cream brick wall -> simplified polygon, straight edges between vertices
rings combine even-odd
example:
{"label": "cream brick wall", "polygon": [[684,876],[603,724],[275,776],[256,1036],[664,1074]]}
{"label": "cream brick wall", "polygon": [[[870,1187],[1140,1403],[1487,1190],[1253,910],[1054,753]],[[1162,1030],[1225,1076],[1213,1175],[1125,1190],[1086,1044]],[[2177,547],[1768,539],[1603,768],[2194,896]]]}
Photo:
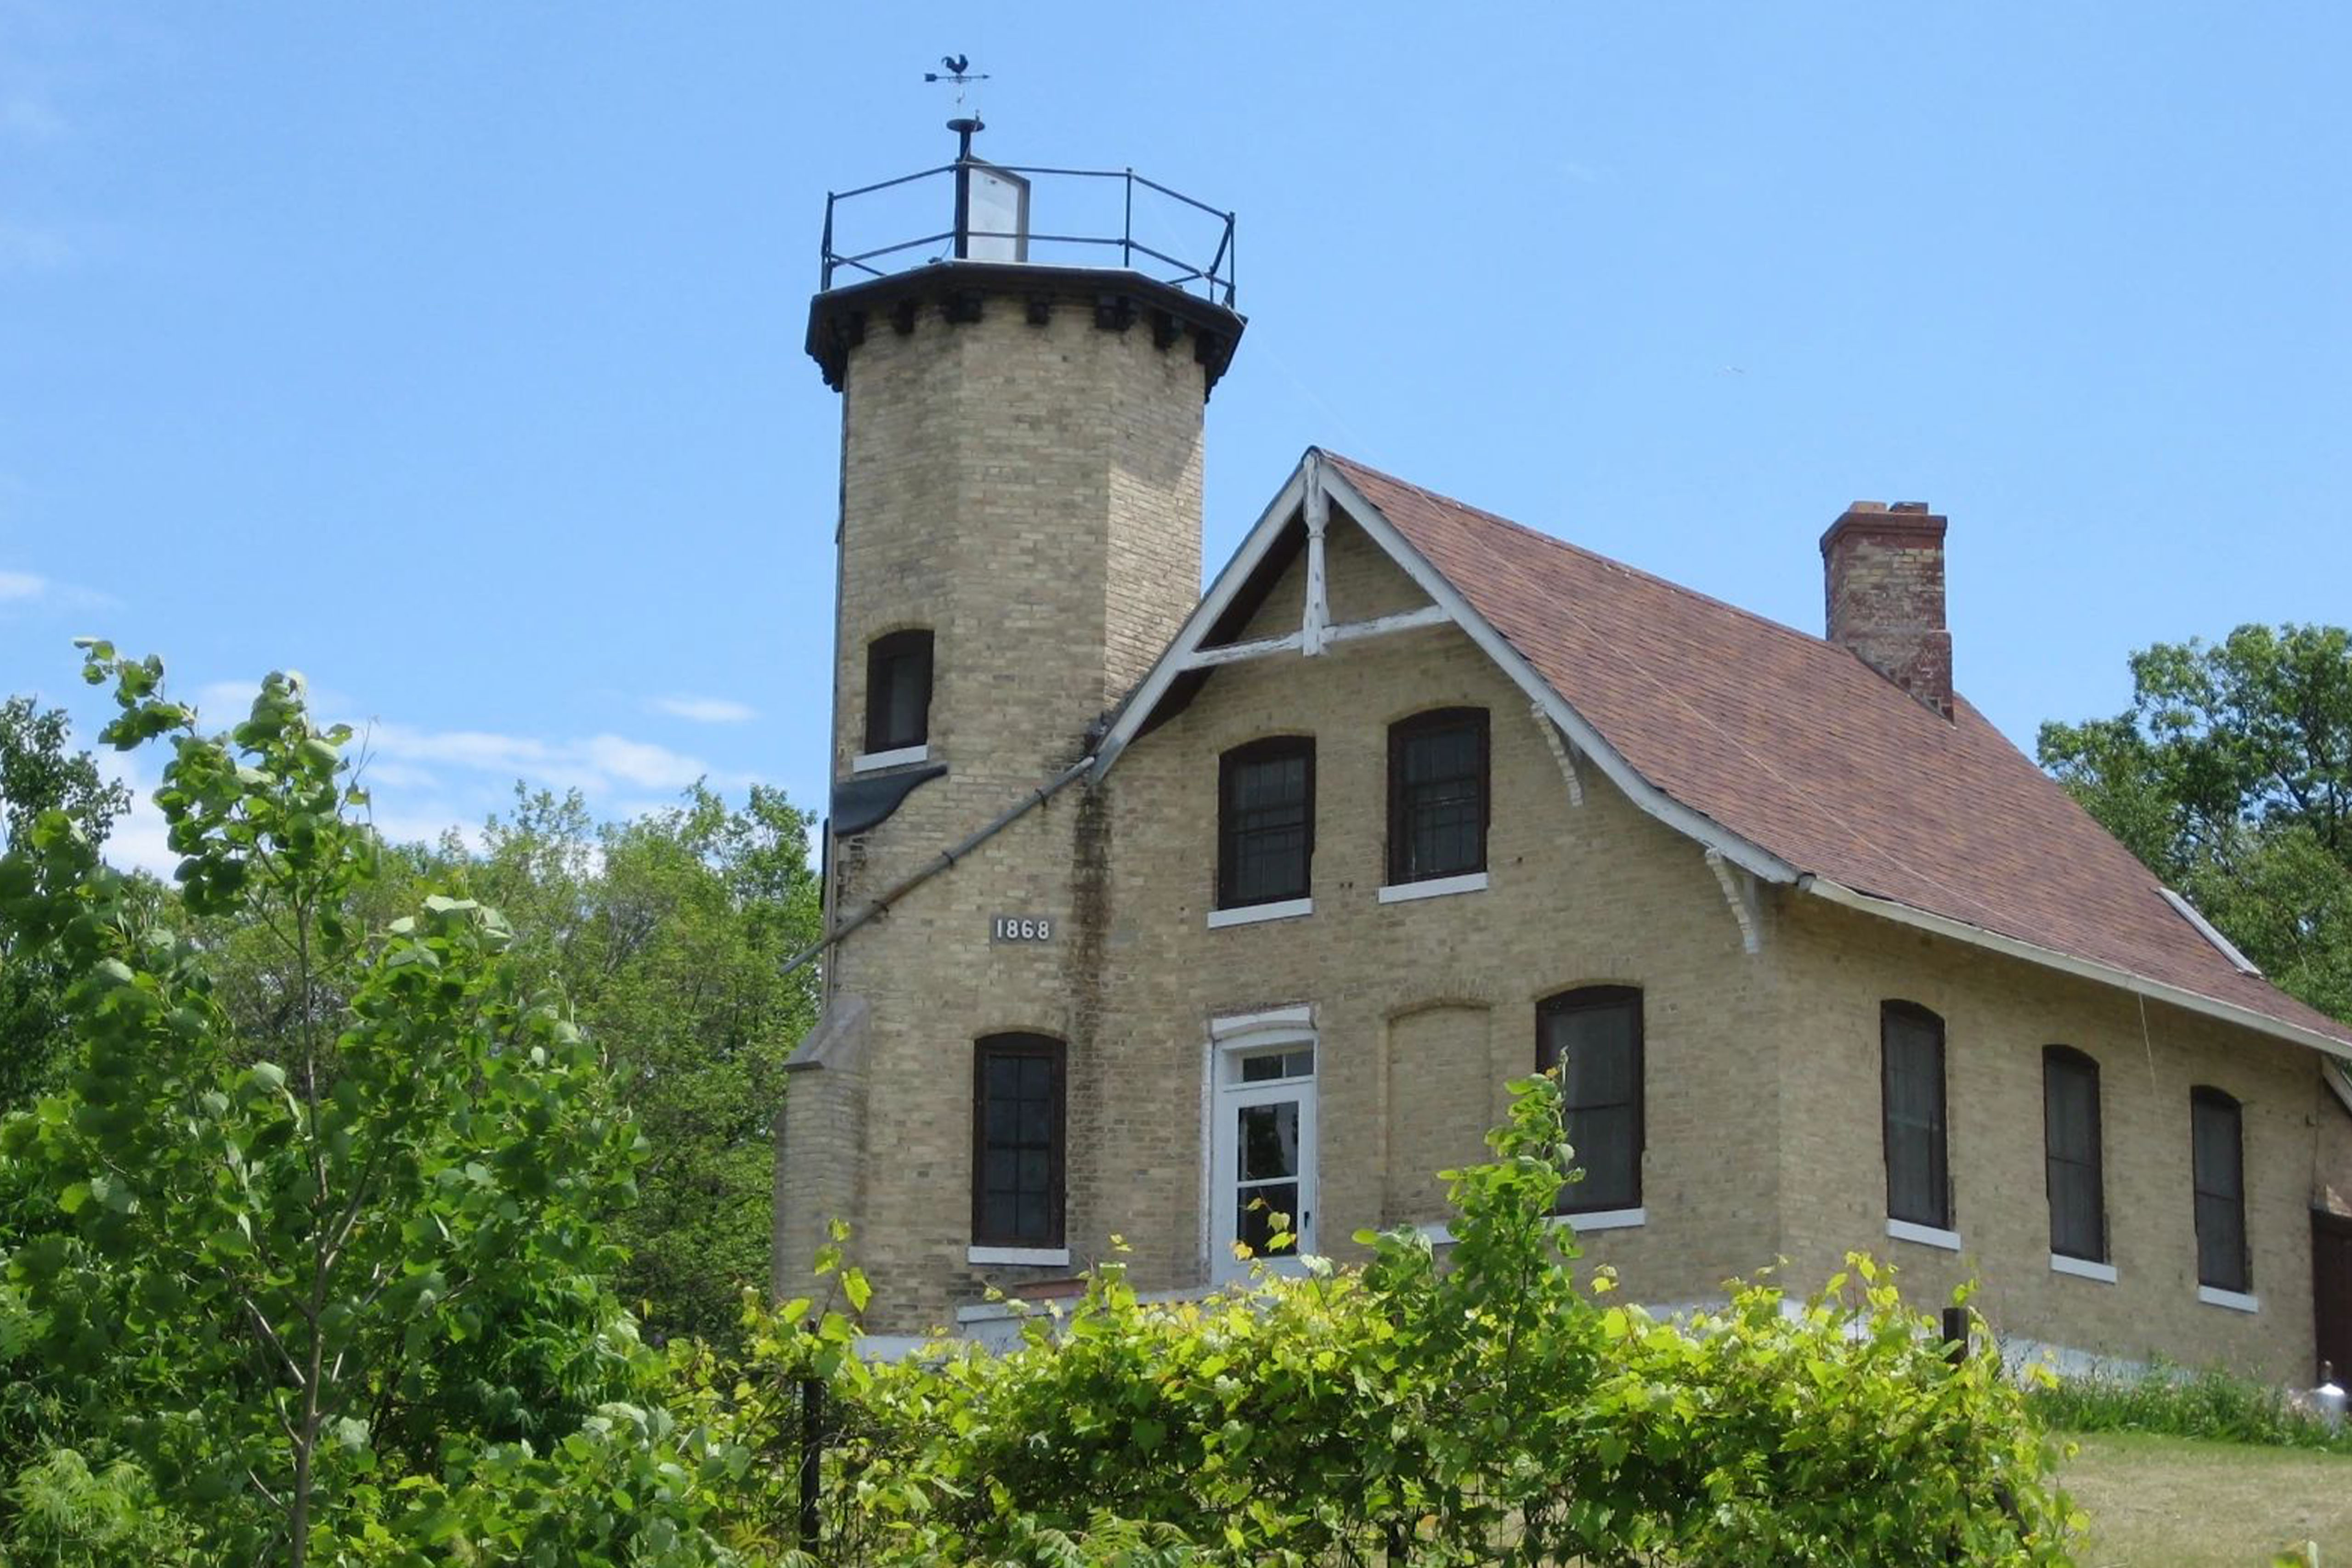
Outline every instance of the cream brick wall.
{"label": "cream brick wall", "polygon": [[[1208,1276],[1204,1107],[1211,1017],[1306,1003],[1318,1029],[1319,1240],[1344,1259],[1354,1229],[1440,1217],[1433,1170],[1475,1155],[1511,1078],[1533,1070],[1537,1003],[1576,984],[1632,984],[1644,992],[1647,1107],[1643,1226],[1588,1237],[1589,1257],[1616,1265],[1639,1300],[1691,1301],[1782,1258],[1791,1288],[1816,1286],[1852,1247],[1892,1257],[1922,1307],[1979,1273],[1981,1306],[2002,1332],[2113,1354],[2229,1362],[2283,1379],[2309,1373],[2308,1204],[2326,1170],[2352,1169],[2352,1121],[2327,1101],[2308,1054],[2194,1017],[2133,998],[1777,889],[1764,895],[1762,951],[1749,954],[1698,846],[1642,814],[1589,767],[1576,807],[1519,692],[1456,630],[1437,627],[1220,668],[1185,711],[1132,745],[1101,787],[1069,789],[844,944],[829,978],[872,1006],[863,1073],[797,1074],[785,1118],[781,1256],[818,1235],[821,1205],[846,1204],[877,1289],[876,1330],[919,1332],[985,1290],[1063,1271],[969,1266],[971,1040],[1003,1028],[1054,1034],[1069,1047],[1068,1237],[1074,1268],[1102,1258],[1123,1235],[1139,1288],[1196,1287]],[[1190,605],[1186,548],[1162,537],[1198,496],[1198,367],[1061,311],[1046,330],[1012,319],[870,336],[851,365],[839,764],[856,749],[865,637],[929,616],[940,637],[933,742],[952,769],[840,858],[844,910],[989,818],[1076,755],[1084,723],[1136,675]],[[1383,906],[1387,725],[1423,709],[1460,703],[1491,710],[1494,805],[1486,890]],[[1318,747],[1312,915],[1213,931],[1218,755],[1271,733],[1312,733]],[[1899,996],[1946,1018],[1958,1257],[1886,1237],[1879,1115],[1877,1007]],[[2050,1272],[2041,1137],[2040,1051],[2069,1043],[2101,1062],[2114,1286]],[[2202,1081],[2243,1100],[2257,1314],[2198,1302],[2189,1184],[2188,1089]],[[1362,536],[1335,519],[1328,552],[1334,618],[1362,619],[1423,602]],[[1051,945],[990,946],[992,913],[1046,914],[1061,925]],[[1302,559],[1243,636],[1296,630]],[[1027,352],[1032,379],[1070,378],[1086,396],[1058,415],[1011,363]],[[1065,466],[1055,443],[1109,442],[1127,457]],[[1087,422],[1126,397],[1115,437]]]}
{"label": "cream brick wall", "polygon": [[[2155,1004],[2142,1013],[2134,996],[1810,900],[1790,899],[1780,917],[1779,970],[1790,994],[1805,999],[1811,1014],[1783,1053],[1783,1179],[1791,1279],[1819,1279],[1848,1247],[1863,1244],[1896,1263],[1924,1306],[1973,1274],[1983,1281],[1978,1306],[2003,1332],[2138,1360],[2156,1352],[2186,1363],[2226,1362],[2275,1379],[2307,1379],[2313,1372],[2308,1221],[2323,1137],[2338,1121],[2310,1051]],[[1949,1159],[1961,1255],[1884,1237],[1885,1181],[1879,1127],[1877,1012],[1892,997],[1930,1007],[1946,1020]],[[2099,1062],[2113,1285],[2051,1271],[2042,1120],[2042,1049],[2068,1044]],[[2242,1100],[2253,1290],[2262,1309],[2252,1315],[2198,1301],[2190,1166],[2189,1090],[2200,1083],[2221,1088]]]}
{"label": "cream brick wall", "polygon": [[[949,767],[877,827],[834,847],[830,896],[837,917],[853,912],[1083,755],[1089,726],[1143,674],[1198,599],[1203,378],[1187,339],[1161,348],[1141,321],[1123,332],[1097,327],[1091,297],[1058,300],[1044,323],[1030,321],[1026,296],[983,300],[980,321],[951,323],[928,304],[904,335],[877,312],[845,372],[833,765],[838,780],[863,749],[866,645],[886,631],[928,626],[936,637],[929,758]],[[1095,808],[1074,790],[840,944],[827,956],[827,995],[861,997],[871,1010],[857,1068],[795,1071],[779,1127],[777,1286],[797,1289],[830,1217],[848,1219],[896,1321],[942,1322],[968,1239],[971,1039],[999,1030],[1034,1030],[1073,1041],[1073,1107],[1102,1098],[1076,1044],[1088,1033],[1099,942],[1077,929],[1100,858],[1082,842]],[[1050,946],[990,946],[990,916],[1048,915],[1064,929]],[[1073,1188],[1093,1179],[1074,1165]]]}

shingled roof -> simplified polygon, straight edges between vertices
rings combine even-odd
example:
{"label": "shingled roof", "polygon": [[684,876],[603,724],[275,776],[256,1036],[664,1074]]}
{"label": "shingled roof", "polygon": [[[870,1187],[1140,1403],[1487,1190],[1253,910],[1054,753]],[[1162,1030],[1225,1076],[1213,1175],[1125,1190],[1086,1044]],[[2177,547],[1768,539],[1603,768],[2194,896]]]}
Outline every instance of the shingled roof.
{"label": "shingled roof", "polygon": [[2352,1026],[2296,1002],[2264,980],[1959,695],[1948,720],[1837,644],[1789,627],[1331,453],[1311,447],[1157,664],[1107,721],[1095,750],[1095,772],[1108,770],[1129,743],[1182,709],[1227,659],[1303,648],[1305,631],[1259,644],[1231,644],[1279,577],[1294,564],[1326,507],[1362,526],[1437,602],[1430,612],[1454,620],[1641,808],[1698,840],[1730,868],[2352,1058]]}
{"label": "shingled roof", "polygon": [[2352,1027],[2320,1014],[2241,969],[2168,901],[2158,879],[1963,698],[1948,721],[1837,646],[1328,452],[1319,455],[1648,784],[1809,878],[2210,1000],[2352,1047]]}

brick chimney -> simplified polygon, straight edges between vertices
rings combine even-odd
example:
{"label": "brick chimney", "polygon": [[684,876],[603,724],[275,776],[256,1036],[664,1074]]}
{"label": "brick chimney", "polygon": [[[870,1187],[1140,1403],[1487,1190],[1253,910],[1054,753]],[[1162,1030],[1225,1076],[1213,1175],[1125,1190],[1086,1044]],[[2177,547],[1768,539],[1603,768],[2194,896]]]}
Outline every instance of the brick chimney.
{"label": "brick chimney", "polygon": [[1828,639],[1847,647],[1878,673],[1948,720],[1953,713],[1951,642],[1946,621],[1944,542],[1948,519],[1929,511],[1926,502],[1854,501],[1821,538],[1824,563]]}

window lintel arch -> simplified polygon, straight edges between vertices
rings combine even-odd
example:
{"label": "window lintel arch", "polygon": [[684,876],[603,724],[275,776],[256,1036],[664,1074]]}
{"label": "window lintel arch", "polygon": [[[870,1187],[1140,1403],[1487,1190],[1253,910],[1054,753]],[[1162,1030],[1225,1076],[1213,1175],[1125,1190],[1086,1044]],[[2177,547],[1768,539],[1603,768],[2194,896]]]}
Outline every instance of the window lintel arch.
{"label": "window lintel arch", "polygon": [[1448,723],[1474,719],[1484,721],[1488,719],[1491,711],[1487,704],[1456,698],[1444,698],[1433,701],[1423,698],[1394,709],[1385,720],[1385,727],[1391,731],[1414,727],[1434,728]]}

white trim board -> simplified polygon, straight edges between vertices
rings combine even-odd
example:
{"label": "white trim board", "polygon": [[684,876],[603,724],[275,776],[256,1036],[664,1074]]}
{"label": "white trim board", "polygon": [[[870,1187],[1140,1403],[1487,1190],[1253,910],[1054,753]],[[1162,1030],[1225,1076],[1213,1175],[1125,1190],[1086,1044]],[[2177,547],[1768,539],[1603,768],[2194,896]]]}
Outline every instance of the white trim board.
{"label": "white trim board", "polygon": [[1378,903],[1391,904],[1483,890],[1488,888],[1488,872],[1483,871],[1383,886],[1378,890]]}
{"label": "white trim board", "polygon": [[2085,960],[1893,900],[1864,894],[1827,879],[1809,873],[1799,880],[1800,889],[1831,902],[2109,985],[2202,1016],[2242,1026],[2345,1059],[2352,1059],[2352,1045],[2241,1005],[2148,979],[2116,966]]}
{"label": "white trim board", "polygon": [[1885,1221],[1885,1233],[1889,1237],[1954,1252],[1964,1250],[1958,1230],[1934,1226],[1890,1217]]}
{"label": "white trim board", "polygon": [[1314,902],[1310,897],[1255,904],[1210,910],[1205,917],[1208,929],[1221,929],[1308,916],[1313,913]]}
{"label": "white trim board", "polygon": [[1072,1256],[1066,1247],[1034,1247],[974,1245],[967,1247],[966,1260],[968,1265],[981,1266],[1069,1267]]}
{"label": "white trim board", "polygon": [[929,751],[928,742],[877,752],[858,753],[852,761],[852,773],[865,773],[929,761]]}

